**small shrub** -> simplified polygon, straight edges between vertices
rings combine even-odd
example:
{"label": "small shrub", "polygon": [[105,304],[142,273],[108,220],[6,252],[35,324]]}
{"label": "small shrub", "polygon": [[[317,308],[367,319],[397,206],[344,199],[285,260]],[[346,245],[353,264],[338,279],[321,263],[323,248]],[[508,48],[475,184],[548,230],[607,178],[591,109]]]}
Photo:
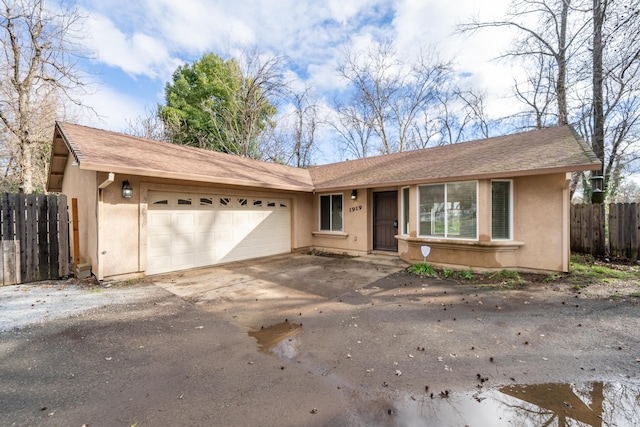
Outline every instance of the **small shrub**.
{"label": "small shrub", "polygon": [[451,269],[445,268],[443,270],[443,276],[446,278],[450,278],[455,277],[455,271]]}
{"label": "small shrub", "polygon": [[577,284],[576,283],[573,287],[574,291],[575,289],[576,291],[581,289],[581,286]]}
{"label": "small shrub", "polygon": [[408,272],[418,275],[435,276],[436,274],[435,269],[430,265],[426,263],[416,263],[418,264],[414,264],[408,268]]}
{"label": "small shrub", "polygon": [[544,279],[544,282],[549,283],[549,282],[553,282],[561,278],[561,275],[557,274],[558,273],[554,273],[552,274],[551,274]]}
{"label": "small shrub", "polygon": [[494,273],[490,277],[493,279],[497,279],[509,284],[520,284],[524,283],[523,279],[522,279],[517,271],[508,270],[504,269]]}
{"label": "small shrub", "polygon": [[463,270],[458,273],[459,277],[466,280],[473,280],[475,277],[473,272],[471,268],[468,270]]}

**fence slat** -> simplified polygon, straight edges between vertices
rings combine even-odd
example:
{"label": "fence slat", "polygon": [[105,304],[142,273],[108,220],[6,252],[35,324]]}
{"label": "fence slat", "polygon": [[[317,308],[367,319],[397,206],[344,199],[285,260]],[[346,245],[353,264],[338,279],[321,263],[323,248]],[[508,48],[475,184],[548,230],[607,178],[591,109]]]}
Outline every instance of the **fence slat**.
{"label": "fence slat", "polygon": [[638,259],[639,251],[638,230],[640,225],[638,222],[638,211],[637,204],[633,203],[634,204],[630,204],[629,211],[629,232],[630,246],[629,259]]}
{"label": "fence slat", "polygon": [[26,257],[25,261],[27,272],[27,276],[23,279],[27,282],[36,281],[39,277],[39,273],[37,237],[37,202],[36,195],[32,194],[28,194],[26,200],[26,216],[27,220],[26,233],[26,240],[25,245],[28,247],[25,249]]}
{"label": "fence slat", "polygon": [[[571,249],[576,252],[588,253],[595,255],[609,255],[619,257],[623,257],[635,260],[640,256],[640,210],[637,202],[620,204],[598,205],[572,205],[571,210]],[[609,210],[607,215],[605,208]]]}
{"label": "fence slat", "polygon": [[48,218],[49,258],[48,266],[49,268],[49,278],[59,278],[59,245],[58,238],[59,234],[58,225],[58,204],[57,197],[54,195],[47,196]]}
{"label": "fence slat", "polygon": [[47,199],[45,195],[37,195],[38,219],[38,256],[39,276],[38,280],[46,280],[48,277],[48,272],[49,250],[47,234],[48,219],[47,216]]}
{"label": "fence slat", "polygon": [[66,195],[60,195],[58,198],[58,214],[59,236],[59,277],[67,277],[70,273],[70,260],[69,227],[69,215]]}
{"label": "fence slat", "polygon": [[618,216],[618,204],[609,204],[609,214],[608,218],[609,230],[609,248],[611,256],[619,256],[620,244],[619,245]]}
{"label": "fence slat", "polygon": [[0,285],[32,282],[37,280],[56,279],[70,275],[69,226],[67,199],[65,195],[32,195],[2,193],[0,197]]}
{"label": "fence slat", "polygon": [[20,276],[18,280],[21,284],[27,276],[27,269],[26,262],[22,261],[26,259],[26,244],[22,243],[26,241],[26,223],[25,206],[26,198],[25,194],[16,194],[15,217],[15,224],[16,238],[20,243]]}

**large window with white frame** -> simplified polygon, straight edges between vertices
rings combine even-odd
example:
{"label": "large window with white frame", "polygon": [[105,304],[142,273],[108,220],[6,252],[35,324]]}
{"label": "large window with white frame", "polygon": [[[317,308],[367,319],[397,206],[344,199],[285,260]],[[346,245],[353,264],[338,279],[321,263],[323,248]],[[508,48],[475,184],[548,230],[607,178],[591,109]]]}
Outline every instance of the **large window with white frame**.
{"label": "large window with white frame", "polygon": [[409,211],[410,213],[409,207],[410,191],[409,187],[403,187],[402,190],[402,208],[401,215],[402,219],[401,226],[401,233],[404,235],[410,235],[410,216]]}
{"label": "large window with white frame", "polygon": [[477,182],[473,181],[430,185],[418,186],[419,210],[419,235],[426,237],[436,237],[456,239],[477,239]]}
{"label": "large window with white frame", "polygon": [[492,240],[512,240],[512,226],[513,222],[512,217],[512,181],[508,180],[497,180],[491,182],[491,234]]}
{"label": "large window with white frame", "polygon": [[329,194],[327,195],[320,195],[320,231],[343,231],[343,198],[342,194]]}

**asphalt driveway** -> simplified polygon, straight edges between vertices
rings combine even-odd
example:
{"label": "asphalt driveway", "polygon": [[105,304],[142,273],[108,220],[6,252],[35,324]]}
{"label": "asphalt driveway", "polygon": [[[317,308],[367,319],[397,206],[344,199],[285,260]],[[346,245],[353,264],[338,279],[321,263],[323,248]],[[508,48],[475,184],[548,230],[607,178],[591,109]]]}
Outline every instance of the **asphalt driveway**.
{"label": "asphalt driveway", "polygon": [[395,256],[379,255],[368,255],[357,257],[341,257],[317,256],[299,253],[271,257],[208,268],[155,276],[150,277],[154,284],[163,288],[185,300],[192,302],[200,309],[226,314],[235,322],[250,328],[278,322],[285,318],[293,318],[302,311],[324,301],[335,299],[344,294],[354,291],[391,274],[405,269],[409,265]]}
{"label": "asphalt driveway", "polygon": [[[96,287],[62,282],[0,289],[0,425],[12,426],[148,426],[163,425],[362,426],[467,425],[472,426],[543,425],[570,418],[586,425],[640,426],[640,319],[637,302],[590,298],[545,286],[514,290],[463,284],[407,274],[397,258],[377,256],[350,259],[293,254],[255,261],[153,277],[138,283],[107,283]],[[26,324],[23,318],[38,319]]]}

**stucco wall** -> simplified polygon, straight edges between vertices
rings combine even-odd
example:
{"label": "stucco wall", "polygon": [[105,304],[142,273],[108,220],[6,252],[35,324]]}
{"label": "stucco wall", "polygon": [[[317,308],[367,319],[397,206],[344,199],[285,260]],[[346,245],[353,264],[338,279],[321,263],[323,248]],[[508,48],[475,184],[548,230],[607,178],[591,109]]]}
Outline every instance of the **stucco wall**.
{"label": "stucco wall", "polygon": [[[366,253],[371,250],[370,234],[371,226],[371,209],[369,201],[372,193],[365,190],[359,190],[356,201],[350,198],[351,190],[348,191],[320,192],[313,195],[312,212],[313,218],[312,227],[309,234],[313,236],[312,241],[313,247],[318,250],[356,255]],[[343,194],[343,232],[320,231],[320,196],[328,194]]]}
{"label": "stucco wall", "polygon": [[[98,262],[97,255],[97,178],[95,172],[81,170],[76,166],[72,165],[73,159],[70,155],[65,168],[64,179],[62,185],[62,193],[68,197],[70,219],[73,219],[72,199],[76,197],[78,205],[78,226],[80,257],[80,263],[90,263],[92,266],[92,271],[97,271]],[[74,254],[73,239],[73,234],[71,234],[71,253]],[[73,223],[70,227],[72,231]]]}
{"label": "stucco wall", "polygon": [[568,265],[563,265],[563,260],[567,258],[568,251],[567,232],[569,225],[568,218],[563,218],[568,208],[569,200],[567,191],[568,185],[566,174],[555,174],[542,176],[518,178],[514,180],[514,239],[525,242],[524,246],[517,251],[517,264],[520,268],[529,269],[540,269],[554,271],[568,271]]}
{"label": "stucco wall", "polygon": [[[139,272],[139,202],[140,198],[139,181],[137,177],[116,174],[114,182],[102,190],[102,200],[99,204],[101,211],[99,227],[99,253],[102,259],[102,269],[98,277],[102,278],[115,275],[125,275]],[[130,184],[134,189],[132,199],[122,198],[122,186],[124,180],[128,180]],[[107,174],[100,172],[98,181],[106,179]]]}

